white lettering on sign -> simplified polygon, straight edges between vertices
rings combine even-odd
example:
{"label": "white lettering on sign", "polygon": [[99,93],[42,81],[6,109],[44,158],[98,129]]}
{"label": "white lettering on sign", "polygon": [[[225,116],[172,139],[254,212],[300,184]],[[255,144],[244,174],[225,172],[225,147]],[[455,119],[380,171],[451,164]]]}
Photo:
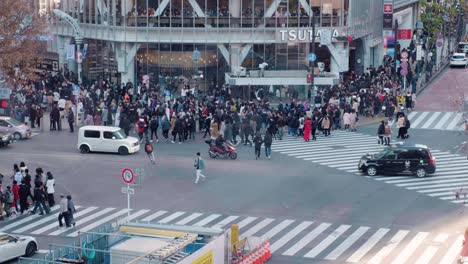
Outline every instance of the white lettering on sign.
{"label": "white lettering on sign", "polygon": [[[281,29],[279,31],[281,35],[281,41],[312,41],[313,39],[313,30],[311,29]],[[320,38],[322,34],[322,30],[318,29],[315,33],[315,38]],[[333,38],[339,37],[339,35],[338,30],[334,29],[332,35]]]}

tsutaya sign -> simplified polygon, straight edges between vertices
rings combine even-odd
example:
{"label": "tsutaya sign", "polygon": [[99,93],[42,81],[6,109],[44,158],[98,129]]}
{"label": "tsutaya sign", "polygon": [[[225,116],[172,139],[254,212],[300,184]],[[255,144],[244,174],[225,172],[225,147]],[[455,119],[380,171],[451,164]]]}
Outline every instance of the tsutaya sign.
{"label": "tsutaya sign", "polygon": [[[281,29],[280,31],[279,29],[280,36],[280,40],[283,42],[289,41],[294,42],[309,42],[313,41],[313,30],[311,29]],[[324,29],[317,29],[315,33],[316,39],[317,41],[320,38]],[[337,29],[332,29],[334,30],[329,30],[332,32],[331,37],[334,38],[339,37],[339,33]]]}

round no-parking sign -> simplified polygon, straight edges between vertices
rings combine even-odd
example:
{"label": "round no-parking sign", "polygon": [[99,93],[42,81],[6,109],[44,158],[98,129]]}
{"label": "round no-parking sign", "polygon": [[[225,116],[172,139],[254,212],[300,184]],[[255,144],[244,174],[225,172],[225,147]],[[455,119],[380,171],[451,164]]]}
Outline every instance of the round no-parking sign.
{"label": "round no-parking sign", "polygon": [[134,178],[134,173],[131,169],[127,168],[126,168],[122,170],[122,178],[125,183],[129,184],[133,182]]}

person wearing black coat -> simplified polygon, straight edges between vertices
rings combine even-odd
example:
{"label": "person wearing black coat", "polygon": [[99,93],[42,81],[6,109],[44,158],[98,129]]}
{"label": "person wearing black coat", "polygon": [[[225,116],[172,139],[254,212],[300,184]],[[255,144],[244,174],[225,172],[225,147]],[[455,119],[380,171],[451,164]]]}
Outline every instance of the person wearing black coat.
{"label": "person wearing black coat", "polygon": [[61,126],[59,121],[60,119],[60,112],[57,106],[54,106],[50,113],[50,130],[61,130]]}
{"label": "person wearing black coat", "polygon": [[256,159],[260,158],[261,145],[262,145],[264,141],[263,140],[261,135],[260,132],[257,132],[257,133],[253,141],[254,141],[255,149],[255,155]]}
{"label": "person wearing black coat", "polygon": [[265,156],[269,159],[271,159],[271,147],[273,138],[272,135],[268,129],[264,137],[265,152]]}
{"label": "person wearing black coat", "polygon": [[29,208],[27,200],[29,196],[33,201],[34,201],[33,197],[31,193],[30,188],[23,179],[19,187],[19,199],[21,214]]}
{"label": "person wearing black coat", "polygon": [[43,214],[45,210],[46,214],[49,214],[50,212],[48,208],[45,203],[45,193],[42,187],[43,186],[38,184],[35,186],[34,193],[35,208],[30,212],[33,214],[35,214],[36,210],[39,209],[40,213],[39,215],[43,215]]}
{"label": "person wearing black coat", "polygon": [[182,144],[183,140],[183,136],[184,126],[183,120],[181,120],[178,116],[177,118],[174,126],[173,133],[173,138],[172,143],[175,143],[177,135],[178,133],[179,137],[179,144]]}
{"label": "person wearing black coat", "polygon": [[378,128],[377,134],[379,139],[378,141],[378,145],[379,144],[383,145],[384,143],[385,127],[385,122],[383,121],[381,121],[381,123]]}
{"label": "person wearing black coat", "polygon": [[150,142],[153,142],[153,135],[155,136],[156,140],[156,142],[159,142],[159,139],[157,134],[157,130],[159,126],[158,118],[157,116],[153,116],[150,122]]}
{"label": "person wearing black coat", "polygon": [[311,130],[312,136],[312,140],[316,140],[316,133],[317,129],[319,126],[318,119],[317,121],[317,116],[314,115],[312,118]]}

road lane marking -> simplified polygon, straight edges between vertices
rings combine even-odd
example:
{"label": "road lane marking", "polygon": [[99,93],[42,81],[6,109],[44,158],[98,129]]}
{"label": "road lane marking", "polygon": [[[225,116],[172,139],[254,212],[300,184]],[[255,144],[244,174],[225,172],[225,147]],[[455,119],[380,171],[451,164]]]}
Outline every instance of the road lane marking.
{"label": "road lane marking", "polygon": [[238,223],[239,229],[243,228],[249,224],[257,219],[257,217],[248,217],[246,218],[240,222]]}
{"label": "road lane marking", "polygon": [[350,262],[357,263],[375,246],[390,230],[386,228],[381,228],[375,233],[351,256],[347,259],[347,262]]}
{"label": "road lane marking", "polygon": [[[50,221],[53,220],[57,219],[59,215],[59,213],[55,213],[53,214],[52,214],[42,218],[39,220],[27,225],[13,231],[13,233],[22,233],[33,228],[37,227]],[[81,208],[81,206],[76,206],[77,209]]]}
{"label": "road lane marking", "polygon": [[[31,232],[31,234],[36,235],[44,233],[44,232],[57,227],[57,223],[55,222],[52,223],[35,231]],[[79,211],[73,215],[73,218],[76,219],[88,213],[97,209],[99,207],[89,207],[81,211]]]}
{"label": "road lane marking", "polygon": [[[11,229],[21,225],[30,221],[36,219],[40,217],[40,215],[36,214],[28,216],[20,220],[16,220],[12,223],[0,228],[0,232],[4,232]],[[52,213],[59,209],[59,206],[57,205],[51,208],[51,213]],[[28,212],[29,211],[25,211],[26,215]]]}
{"label": "road lane marking", "polygon": [[445,113],[443,117],[442,117],[434,128],[435,129],[442,129],[443,126],[451,116],[451,114],[452,113],[448,112],[446,113]]}
{"label": "road lane marking", "polygon": [[[81,226],[86,223],[99,217],[108,213],[109,212],[114,210],[116,208],[104,208],[103,210],[96,213],[90,215],[82,219],[80,219],[78,220],[76,225],[79,226]],[[59,229],[47,235],[54,236],[59,235],[61,234],[70,231],[67,229]]]}
{"label": "road lane marking", "polygon": [[157,211],[157,212],[148,216],[143,219],[141,220],[145,222],[150,222],[155,219],[167,213],[169,211],[160,210],[162,211]]}
{"label": "road lane marking", "polygon": [[419,232],[409,243],[401,252],[398,256],[392,263],[393,264],[398,264],[405,263],[416,250],[428,235],[428,233],[424,232]]}
{"label": "road lane marking", "polygon": [[185,225],[190,222],[199,217],[203,215],[204,214],[198,213],[194,213],[185,218],[175,223],[177,225]]}
{"label": "road lane marking", "polygon": [[219,214],[212,214],[207,217],[194,224],[193,226],[196,226],[201,227],[206,225],[220,217],[222,216]]}
{"label": "road lane marking", "polygon": [[[432,259],[439,249],[439,247],[437,246],[429,246],[423,253],[415,263],[416,264],[425,264],[430,263],[431,259]],[[440,234],[432,241],[434,242],[441,243],[445,241],[448,237],[448,234]]]}
{"label": "road lane marking", "polygon": [[79,230],[67,235],[67,236],[71,237],[75,237],[77,236],[79,232],[87,232],[107,222],[117,218],[118,217],[124,214],[128,213],[128,209],[123,209],[111,215],[105,217],[89,225],[79,229]]}
{"label": "road lane marking", "polygon": [[400,230],[391,238],[390,242],[379,251],[368,263],[371,264],[379,264],[383,262],[384,260],[398,245],[407,235],[410,232],[407,230]]}
{"label": "road lane marking", "polygon": [[333,224],[327,223],[322,223],[313,230],[310,232],[299,241],[282,254],[282,255],[291,256],[295,255],[296,253],[302,249],[308,244],[332,225]]}
{"label": "road lane marking", "polygon": [[323,240],[316,246],[306,254],[305,253],[304,257],[309,258],[314,258],[318,255],[324,250],[331,244],[346,231],[352,226],[349,225],[341,225],[326,238]]}
{"label": "road lane marking", "polygon": [[176,212],[172,214],[159,221],[158,222],[158,223],[162,223],[164,224],[168,223],[173,220],[183,215],[184,214],[186,213],[184,212]]}
{"label": "road lane marking", "polygon": [[329,254],[325,257],[325,259],[330,260],[335,260],[339,257],[352,245],[370,229],[371,228],[367,227],[363,226],[364,227],[360,227],[354,232],[343,242],[337,247]]}
{"label": "road lane marking", "polygon": [[268,239],[270,239],[272,238],[277,234],[290,225],[295,221],[293,220],[284,220],[279,224],[263,235],[261,236],[266,238]]}
{"label": "road lane marking", "polygon": [[274,221],[276,219],[271,218],[267,218],[262,221],[258,223],[249,229],[240,236],[244,237],[247,237],[252,236],[259,231]]}
{"label": "road lane marking", "polygon": [[429,119],[421,126],[421,128],[426,129],[430,127],[430,126],[437,118],[441,113],[442,112],[436,112],[434,113],[433,113]]}
{"label": "road lane marking", "polygon": [[462,249],[463,236],[458,236],[457,238],[450,248],[443,257],[440,262],[440,264],[454,263],[460,252],[461,247]]}
{"label": "road lane marking", "polygon": [[224,219],[218,223],[212,226],[212,228],[222,228],[227,225],[239,218],[239,216],[228,216],[228,217]]}
{"label": "road lane marking", "polygon": [[276,252],[278,250],[308,227],[314,222],[304,221],[293,229],[277,240],[272,244],[271,243],[270,249],[272,253]]}

